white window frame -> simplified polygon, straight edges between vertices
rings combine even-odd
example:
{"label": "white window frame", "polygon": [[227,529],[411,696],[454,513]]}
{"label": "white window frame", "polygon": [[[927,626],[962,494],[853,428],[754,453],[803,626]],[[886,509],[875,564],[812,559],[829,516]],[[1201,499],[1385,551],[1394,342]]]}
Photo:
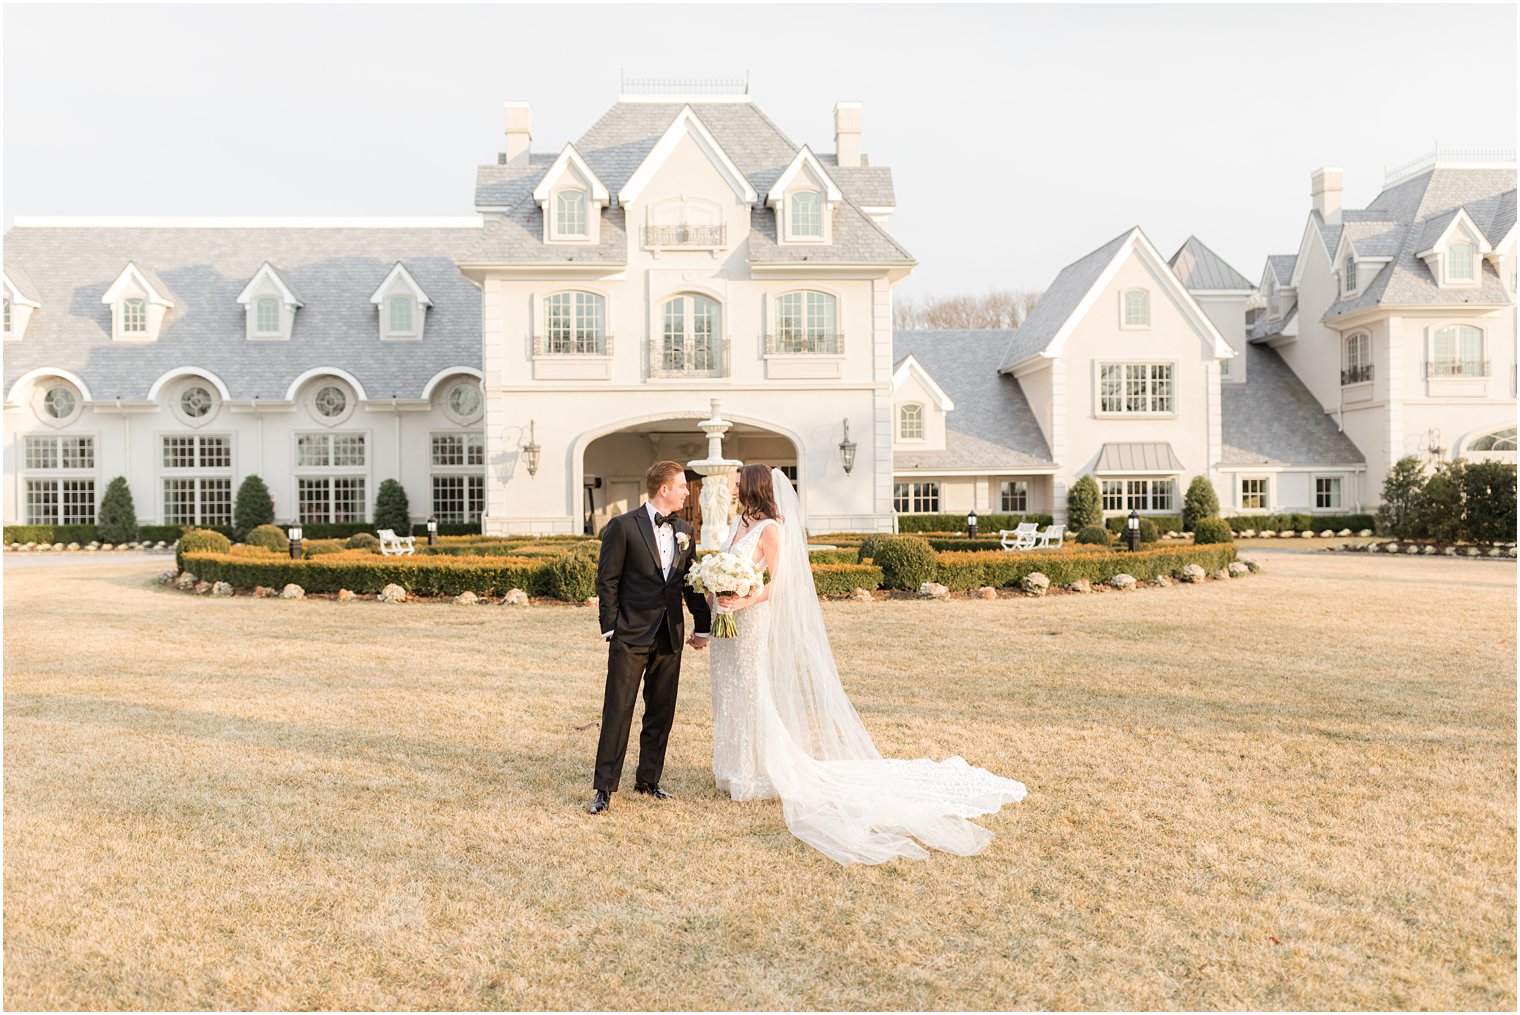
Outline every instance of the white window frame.
{"label": "white window frame", "polygon": [[145,336],[149,335],[148,302],[145,296],[131,296],[122,299],[120,314],[122,335]]}
{"label": "white window frame", "polygon": [[1178,511],[1177,480],[1173,477],[1108,476],[1099,481],[1101,509],[1105,514],[1126,513],[1131,510],[1137,510],[1144,514],[1172,514]]}
{"label": "white window frame", "polygon": [[[55,377],[50,379],[46,379],[35,387],[32,399],[33,412],[39,421],[46,425],[58,428],[66,426],[78,420],[83,413],[84,403],[82,394],[75,385],[60,378]],[[48,409],[48,399],[54,389],[62,389],[72,396],[74,403],[72,412],[68,416],[58,417],[51,415]]]}
{"label": "white window frame", "polygon": [[[200,525],[231,525],[235,508],[235,441],[233,433],[191,433],[170,431],[157,434],[156,466],[159,516],[162,524]],[[190,510],[188,519],[170,516],[170,485],[189,484]],[[189,464],[175,464],[180,456],[171,442],[187,442],[179,446],[189,448]],[[210,511],[211,506],[225,499],[225,511]],[[218,495],[215,502],[210,495],[225,490],[225,498]]]}
{"label": "white window frame", "polygon": [[[1343,510],[1344,498],[1344,477],[1339,475],[1317,475],[1313,477],[1314,489],[1314,511],[1338,512]],[[1322,498],[1328,499],[1330,503],[1321,503]],[[1320,484],[1328,484],[1323,492]]]}
{"label": "white window frame", "polygon": [[[1371,335],[1367,332],[1356,332],[1346,337],[1343,343],[1343,369],[1348,373],[1372,366],[1372,356]],[[1343,382],[1343,386],[1370,382],[1371,377],[1361,380],[1349,378]]]}
{"label": "white window frame", "polygon": [[[1146,330],[1150,328],[1152,319],[1150,291],[1137,286],[1121,290],[1119,296],[1119,325],[1122,330]],[[1141,301],[1137,306],[1143,313],[1143,320],[1131,321],[1131,296],[1139,296]]]}
{"label": "white window frame", "polygon": [[[1095,411],[1097,416],[1108,418],[1124,417],[1171,418],[1177,416],[1176,363],[1168,361],[1136,360],[1095,361]],[[1117,395],[1122,408],[1110,409],[1105,406],[1105,383],[1114,379],[1105,377],[1105,370],[1119,369]],[[1140,396],[1148,408],[1140,410],[1128,409],[1132,385],[1137,379],[1130,376],[1133,370],[1143,370],[1143,374],[1138,380],[1143,387]],[[1161,384],[1165,385],[1167,403],[1165,408],[1158,409],[1153,407],[1158,397],[1157,393]],[[1166,368],[1166,377],[1155,377],[1155,368]]]}
{"label": "white window frame", "polygon": [[773,305],[775,326],[769,355],[784,355],[835,356],[842,355],[842,334],[839,328],[839,299],[835,294],[815,289],[796,289],[776,294]]}
{"label": "white window frame", "polygon": [[[429,477],[430,505],[432,513],[439,521],[454,524],[477,522],[484,513],[485,439],[483,430],[441,430],[429,432]],[[439,479],[453,480],[460,479],[464,506],[462,516],[439,510]],[[440,438],[445,439],[444,447],[454,444],[456,438],[462,461],[457,462],[439,462]],[[472,516],[471,507],[478,507]]]}
{"label": "white window frame", "polygon": [[[1237,480],[1237,501],[1242,511],[1258,511],[1270,513],[1273,509],[1271,496],[1272,486],[1271,477],[1263,475],[1239,476]],[[1261,483],[1260,492],[1248,494],[1246,490],[1246,483]],[[1254,505],[1248,505],[1246,500],[1248,496],[1260,498],[1260,504]]]}
{"label": "white window frame", "polygon": [[[922,403],[914,402],[900,405],[898,409],[898,441],[903,442],[923,442],[926,438],[926,426],[924,406]],[[916,432],[909,432],[910,423],[915,427]]]}
{"label": "white window frame", "polygon": [[[95,475],[57,476],[27,476],[22,483],[22,511],[27,525],[91,525],[97,523],[100,495]],[[89,515],[66,515],[67,494],[80,492],[69,488],[89,483]],[[51,517],[44,518],[33,513],[33,487],[51,487]]]}
{"label": "white window frame", "polygon": [[607,331],[607,298],[600,293],[587,290],[569,289],[546,294],[542,303],[543,327],[539,355],[591,355],[604,356],[610,354],[610,336]]}
{"label": "white window frame", "polygon": [[1357,264],[1354,255],[1348,254],[1342,263],[1342,286],[1344,295],[1353,295],[1358,289],[1358,277]]}
{"label": "white window frame", "polygon": [[3,295],[3,335],[8,336],[13,335],[13,307],[12,300],[9,294]]}
{"label": "white window frame", "polygon": [[901,514],[939,513],[941,500],[940,482],[936,480],[928,481],[895,481],[893,489],[894,513]]}
{"label": "white window frame", "polygon": [[[1467,323],[1453,323],[1429,329],[1429,354],[1427,372],[1428,378],[1441,380],[1460,379],[1486,380],[1487,375],[1482,371],[1487,360],[1487,336],[1486,329]],[[1476,359],[1471,359],[1463,355],[1462,328],[1476,335],[1477,345]],[[1452,332],[1452,356],[1444,360],[1440,355],[1439,343],[1444,332]]]}
{"label": "white window frame", "polygon": [[[1478,283],[1479,277],[1479,262],[1476,244],[1469,240],[1463,239],[1449,245],[1446,251],[1443,268],[1446,282],[1453,285],[1465,285]],[[1467,254],[1468,275],[1457,275],[1453,269],[1456,263],[1456,253],[1459,248],[1466,248]]]}
{"label": "white window frame", "polygon": [[820,241],[824,239],[823,217],[824,213],[824,203],[821,195],[818,191],[805,189],[792,192],[786,199],[788,225],[787,236],[790,241]]}
{"label": "white window frame", "polygon": [[[175,388],[171,396],[171,412],[176,419],[188,426],[201,427],[212,421],[217,415],[221,407],[221,397],[214,385],[198,377],[193,377]],[[184,409],[183,400],[190,390],[198,387],[206,392],[210,399],[210,404],[206,412],[200,416],[192,416]]]}
{"label": "white window frame", "polygon": [[[718,300],[709,295],[700,293],[681,293],[671,297],[659,305],[659,340],[655,352],[656,370],[662,374],[708,375],[719,371],[722,341],[722,308]],[[705,321],[705,335],[700,325]]]}
{"label": "white window frame", "polygon": [[[444,391],[441,403],[445,415],[452,421],[462,426],[467,426],[481,418],[484,407],[484,395],[480,380],[473,377],[464,377],[449,383]],[[477,399],[473,412],[463,414],[453,404],[454,396],[461,389],[472,389]]]}
{"label": "white window frame", "polygon": [[1015,513],[1024,514],[1029,512],[1029,480],[998,480],[998,501],[1001,513]]}
{"label": "white window frame", "polygon": [[[409,293],[397,293],[393,292],[385,299],[386,321],[386,333],[391,336],[409,337],[417,335],[418,304],[415,297]],[[406,319],[404,327],[397,327],[397,312],[400,307],[405,307]]]}
{"label": "white window frame", "polygon": [[[306,397],[307,409],[312,420],[323,426],[335,427],[343,424],[352,416],[356,408],[356,394],[347,383],[330,376],[322,376],[314,381],[309,388],[309,393]],[[326,416],[318,409],[317,400],[321,393],[328,387],[336,388],[343,396],[345,401],[343,410],[335,416]]]}
{"label": "white window frame", "polygon": [[[347,430],[343,431],[300,431],[293,435],[293,455],[295,479],[295,509],[297,518],[304,524],[362,523],[368,521],[370,516],[369,498],[375,494],[371,481],[371,467],[373,460],[373,436],[368,430]],[[355,517],[337,517],[337,491],[339,482],[350,483],[356,480],[362,484]],[[316,517],[307,513],[302,495],[303,483],[325,483],[325,517]],[[360,463],[336,464],[339,440],[350,442],[357,437],[361,441],[363,458]],[[302,464],[302,440],[323,447],[325,463]]]}
{"label": "white window frame", "polygon": [[589,192],[580,188],[566,188],[555,192],[553,206],[553,238],[567,240],[589,240],[590,232]]}
{"label": "white window frame", "polygon": [[[278,296],[258,296],[254,302],[255,317],[254,334],[261,336],[278,335],[282,333],[282,318],[280,302]],[[266,318],[266,310],[270,312]]]}

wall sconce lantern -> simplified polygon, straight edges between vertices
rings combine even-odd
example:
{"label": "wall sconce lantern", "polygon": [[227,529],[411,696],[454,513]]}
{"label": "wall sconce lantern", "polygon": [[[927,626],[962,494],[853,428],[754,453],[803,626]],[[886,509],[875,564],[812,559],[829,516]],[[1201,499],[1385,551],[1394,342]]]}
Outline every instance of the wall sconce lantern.
{"label": "wall sconce lantern", "polygon": [[289,555],[293,559],[302,559],[302,541],[303,533],[301,524],[297,521],[291,523],[288,527]]}
{"label": "wall sconce lantern", "polygon": [[530,419],[530,427],[529,442],[521,448],[524,462],[530,477],[536,476],[542,448],[536,441],[534,435],[535,422]]}
{"label": "wall sconce lantern", "polygon": [[844,471],[848,476],[852,471],[854,464],[857,446],[849,437],[849,426],[848,421],[846,417],[843,421],[844,433],[844,438],[838,446],[841,455]]}

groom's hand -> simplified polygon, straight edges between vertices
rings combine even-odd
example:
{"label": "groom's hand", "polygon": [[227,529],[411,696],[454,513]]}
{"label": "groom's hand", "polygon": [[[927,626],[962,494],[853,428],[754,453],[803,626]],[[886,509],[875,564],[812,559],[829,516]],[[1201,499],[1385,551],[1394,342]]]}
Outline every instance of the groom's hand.
{"label": "groom's hand", "polygon": [[695,650],[704,650],[707,646],[708,636],[704,634],[693,634],[687,639],[687,644]]}

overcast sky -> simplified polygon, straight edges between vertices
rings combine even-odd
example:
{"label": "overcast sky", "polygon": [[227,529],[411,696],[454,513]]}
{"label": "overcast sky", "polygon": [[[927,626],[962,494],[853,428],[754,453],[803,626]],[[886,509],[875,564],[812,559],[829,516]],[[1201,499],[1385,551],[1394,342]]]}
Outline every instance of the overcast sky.
{"label": "overcast sky", "polygon": [[503,100],[532,102],[535,150],[553,152],[585,131],[617,97],[620,70],[639,77],[749,75],[753,99],[794,142],[833,151],[832,104],[843,99],[864,103],[862,146],[874,164],[893,167],[899,209],[891,230],[921,263],[902,291],[914,295],[1046,286],[1061,267],[1137,223],[1168,256],[1193,232],[1254,281],[1266,254],[1296,250],[1313,167],[1343,166],[1348,206],[1362,206],[1379,191],[1385,170],[1443,145],[1513,149],[1516,143],[1515,6],[681,6],[10,6],[4,8],[4,225],[28,215],[470,215],[475,167],[500,152]]}

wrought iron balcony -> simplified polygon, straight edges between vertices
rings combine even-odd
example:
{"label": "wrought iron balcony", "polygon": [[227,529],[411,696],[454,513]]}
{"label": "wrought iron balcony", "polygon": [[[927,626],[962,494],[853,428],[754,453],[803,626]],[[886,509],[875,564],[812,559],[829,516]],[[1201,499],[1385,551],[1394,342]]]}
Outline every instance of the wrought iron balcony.
{"label": "wrought iron balcony", "polygon": [[814,331],[801,331],[779,335],[765,335],[765,355],[792,354],[842,355],[844,351],[844,337],[842,333],[822,333]]}
{"label": "wrought iron balcony", "polygon": [[1373,381],[1373,364],[1366,364],[1359,366],[1346,368],[1341,371],[1341,385],[1348,385]]}
{"label": "wrought iron balcony", "polygon": [[1491,373],[1491,365],[1489,361],[1461,360],[1439,360],[1425,362],[1426,378],[1450,378],[1461,377],[1488,378]]}
{"label": "wrought iron balcony", "polygon": [[537,357],[543,356],[580,355],[610,356],[612,352],[613,337],[609,334],[578,333],[578,334],[545,336],[536,334],[532,339],[532,356]]}
{"label": "wrought iron balcony", "polygon": [[726,247],[726,225],[693,225],[681,224],[646,226],[642,228],[642,243],[646,247]]}
{"label": "wrought iron balcony", "polygon": [[661,337],[649,341],[649,365],[648,376],[652,379],[692,379],[730,377],[731,341],[726,339],[720,342],[668,343]]}

